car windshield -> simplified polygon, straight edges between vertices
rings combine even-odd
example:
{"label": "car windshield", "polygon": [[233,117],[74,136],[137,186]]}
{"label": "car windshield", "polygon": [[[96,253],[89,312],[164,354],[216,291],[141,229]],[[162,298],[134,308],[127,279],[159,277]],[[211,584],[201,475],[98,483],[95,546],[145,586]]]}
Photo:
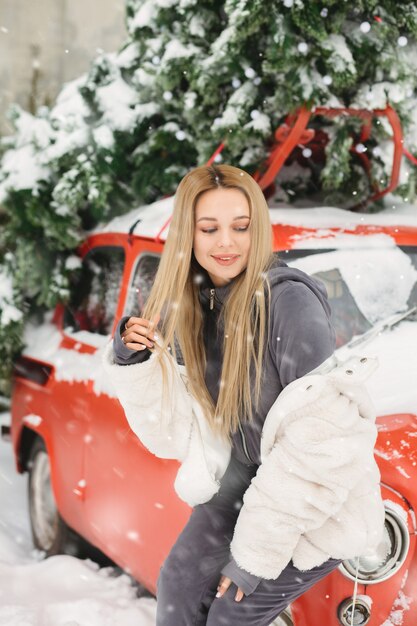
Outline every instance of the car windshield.
{"label": "car windshield", "polygon": [[402,312],[417,304],[417,247],[402,247],[392,246],[380,248],[328,249],[295,249],[278,254],[289,266],[298,268],[319,279],[325,284],[331,306],[332,321],[336,330],[338,348],[356,336],[363,334],[374,325],[397,313]]}

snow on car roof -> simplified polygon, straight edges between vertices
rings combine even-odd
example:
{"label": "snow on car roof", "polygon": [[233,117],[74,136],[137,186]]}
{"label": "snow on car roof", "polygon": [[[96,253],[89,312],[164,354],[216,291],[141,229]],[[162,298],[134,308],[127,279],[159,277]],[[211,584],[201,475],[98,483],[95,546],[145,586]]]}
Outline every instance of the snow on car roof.
{"label": "snow on car roof", "polygon": [[[387,226],[392,225],[417,227],[417,206],[405,203],[397,198],[391,197],[388,201],[389,207],[376,213],[358,213],[338,208],[326,206],[307,208],[299,208],[291,206],[269,204],[270,210],[271,223],[275,225],[287,225],[297,227],[327,229],[335,228],[348,231],[354,229],[358,226]],[[116,217],[107,223],[100,224],[88,233],[88,236],[105,233],[128,233],[133,226],[133,233],[137,236],[166,239],[169,228],[169,221],[172,214],[174,203],[174,196],[169,196],[148,205],[136,208],[121,216]],[[322,231],[319,236],[323,237],[326,233]]]}
{"label": "snow on car roof", "polygon": [[117,216],[107,223],[99,225],[88,233],[89,236],[104,233],[124,233],[128,234],[133,225],[140,220],[132,232],[137,236],[156,238],[160,232],[161,239],[165,240],[168,232],[168,227],[163,229],[172,214],[174,202],[174,196],[159,200],[151,204],[136,208],[121,216]]}

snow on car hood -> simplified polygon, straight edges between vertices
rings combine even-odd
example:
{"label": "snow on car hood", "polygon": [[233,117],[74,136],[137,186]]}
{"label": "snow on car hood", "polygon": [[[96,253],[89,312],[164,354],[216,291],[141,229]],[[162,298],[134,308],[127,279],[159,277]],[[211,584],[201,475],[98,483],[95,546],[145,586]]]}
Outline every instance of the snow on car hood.
{"label": "snow on car hood", "polygon": [[366,385],[376,409],[377,415],[381,416],[396,413],[412,413],[417,415],[417,349],[417,322],[405,320],[390,330],[385,331],[363,344],[350,349],[345,346],[340,347],[336,352],[337,357],[343,361],[353,354],[371,357],[378,357],[379,367],[367,380]]}

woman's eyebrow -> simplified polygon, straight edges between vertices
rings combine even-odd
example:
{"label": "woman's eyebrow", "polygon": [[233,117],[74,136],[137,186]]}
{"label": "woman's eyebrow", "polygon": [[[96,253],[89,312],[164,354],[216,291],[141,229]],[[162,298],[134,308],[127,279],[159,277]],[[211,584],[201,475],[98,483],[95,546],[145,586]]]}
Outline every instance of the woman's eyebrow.
{"label": "woman's eyebrow", "polygon": [[[215,221],[217,221],[217,218],[209,217],[202,217],[198,219],[197,222],[204,220]],[[232,221],[236,221],[236,220],[244,218],[249,218],[250,220],[250,216],[245,215],[234,217]]]}

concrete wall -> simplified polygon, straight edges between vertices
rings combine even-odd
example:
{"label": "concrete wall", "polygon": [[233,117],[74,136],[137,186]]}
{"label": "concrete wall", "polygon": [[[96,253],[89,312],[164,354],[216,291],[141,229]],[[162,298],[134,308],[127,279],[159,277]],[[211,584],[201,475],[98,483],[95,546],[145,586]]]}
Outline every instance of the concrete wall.
{"label": "concrete wall", "polygon": [[88,70],[90,62],[96,55],[98,50],[111,51],[117,50],[126,38],[124,19],[124,0],[0,0],[0,134],[6,135],[13,132],[13,128],[4,115],[12,102],[16,102],[26,110],[35,112],[38,106],[45,104],[52,105],[64,82],[77,78]]}

